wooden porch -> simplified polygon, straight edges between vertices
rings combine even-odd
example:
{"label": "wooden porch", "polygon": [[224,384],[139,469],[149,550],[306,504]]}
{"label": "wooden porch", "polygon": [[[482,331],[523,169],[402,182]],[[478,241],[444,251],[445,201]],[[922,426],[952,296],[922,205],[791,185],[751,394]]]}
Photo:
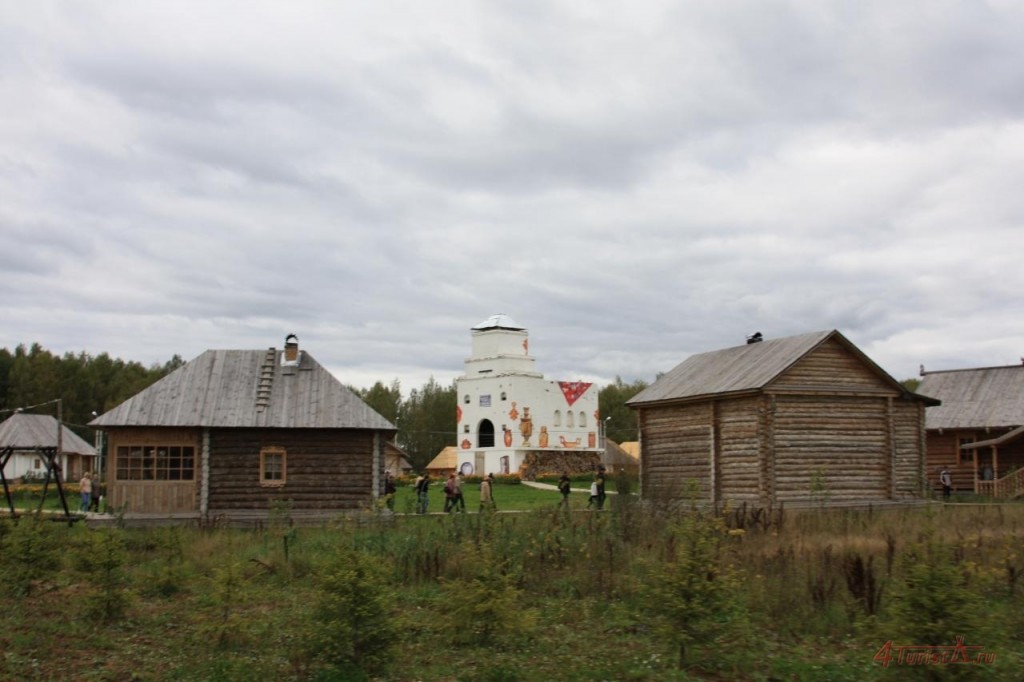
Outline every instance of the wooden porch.
{"label": "wooden porch", "polygon": [[1024,468],[1013,471],[1013,472],[999,479],[989,480],[978,480],[976,483],[976,490],[978,494],[989,496],[998,499],[1012,499],[1020,497],[1024,492]]}
{"label": "wooden porch", "polygon": [[977,494],[989,496],[998,499],[1011,499],[1024,495],[1024,458],[1021,446],[1024,441],[1024,425],[1011,430],[996,438],[962,445],[964,450],[973,451],[974,489]]}

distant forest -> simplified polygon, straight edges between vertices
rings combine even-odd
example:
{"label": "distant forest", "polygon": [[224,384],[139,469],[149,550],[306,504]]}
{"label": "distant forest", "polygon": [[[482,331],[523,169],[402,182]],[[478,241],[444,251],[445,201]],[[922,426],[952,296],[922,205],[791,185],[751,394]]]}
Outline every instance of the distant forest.
{"label": "distant forest", "polygon": [[0,419],[5,419],[16,410],[57,417],[56,399],[61,399],[62,418],[68,427],[91,442],[93,432],[86,425],[93,418],[92,413],[102,414],[184,364],[180,356],[176,355],[164,364],[147,367],[140,363],[114,359],[105,353],[93,356],[86,353],[55,355],[34,342],[31,346],[19,345],[14,350],[0,349]]}
{"label": "distant forest", "polygon": [[[20,345],[13,350],[0,349],[0,422],[19,408],[27,412],[57,416],[55,400],[60,399],[63,423],[91,443],[94,431],[87,426],[93,412],[101,415],[186,363],[177,353],[165,363],[146,366],[141,363],[112,358],[107,354],[67,353],[60,357],[34,343],[30,346]],[[414,467],[421,470],[441,449],[456,442],[455,414],[457,402],[454,383],[444,386],[431,378],[423,387],[411,389],[405,398],[397,379],[388,384],[379,381],[369,388],[349,387],[398,428],[397,442],[406,452]],[[599,407],[602,417],[607,419],[607,437],[619,442],[636,440],[636,419],[625,402],[648,385],[642,379],[628,384],[618,377],[614,382],[599,389]]]}

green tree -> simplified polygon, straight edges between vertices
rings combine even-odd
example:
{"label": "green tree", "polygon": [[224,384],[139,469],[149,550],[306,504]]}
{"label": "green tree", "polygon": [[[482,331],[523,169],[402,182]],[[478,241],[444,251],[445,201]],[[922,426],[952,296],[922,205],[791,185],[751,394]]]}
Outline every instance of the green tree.
{"label": "green tree", "polygon": [[725,532],[723,520],[692,514],[681,519],[675,526],[666,544],[668,555],[665,561],[652,566],[645,599],[648,611],[656,617],[658,629],[677,648],[679,669],[683,669],[688,659],[688,649],[694,645],[708,644],[718,639],[729,639],[743,624],[738,575],[724,564],[720,551]]}
{"label": "green tree", "polygon": [[87,530],[85,538],[75,557],[76,566],[92,587],[83,600],[83,615],[89,619],[95,619],[105,623],[112,623],[121,619],[126,612],[129,602],[125,565],[128,555],[123,537],[119,531],[112,529]]}
{"label": "green tree", "polygon": [[185,364],[178,354],[165,364],[155,364],[148,368],[139,363],[111,359],[106,353],[93,357],[86,353],[65,353],[61,358],[44,349],[36,342],[30,346],[20,345],[12,353],[6,349],[0,349],[0,408],[8,410],[40,405],[38,412],[44,411],[56,417],[56,409],[52,403],[61,398],[62,418],[66,424],[88,440],[93,436],[91,430],[84,426],[91,420],[93,412],[105,412]]}
{"label": "green tree", "polygon": [[385,386],[380,380],[368,389],[353,389],[366,403],[378,413],[393,424],[395,424],[402,408],[402,399],[399,379],[395,378],[389,386]]}
{"label": "green tree", "polygon": [[456,410],[457,400],[454,382],[447,387],[442,387],[432,376],[422,388],[412,390],[408,398],[403,404],[398,416],[398,443],[408,454],[409,460],[416,470],[422,470],[444,447],[455,444],[456,434]]}
{"label": "green tree", "polygon": [[940,541],[933,541],[914,547],[907,553],[905,561],[905,584],[893,597],[892,615],[897,629],[908,642],[921,645],[953,645],[957,636],[985,637],[980,630],[984,622],[984,615],[978,610],[979,598],[968,589],[966,571],[957,562],[953,548]]}
{"label": "green tree", "polygon": [[312,632],[310,642],[313,654],[351,680],[354,672],[372,673],[379,672],[386,666],[388,652],[395,643],[398,632],[389,609],[392,598],[392,592],[374,558],[356,550],[341,547],[319,574],[318,584],[319,594],[312,615]]}
{"label": "green tree", "polygon": [[617,376],[614,382],[603,387],[598,394],[600,417],[605,420],[607,437],[616,442],[625,442],[637,440],[637,422],[635,412],[625,404],[630,399],[649,386],[645,381],[638,379],[631,383],[627,383]]}
{"label": "green tree", "polygon": [[6,590],[17,596],[29,596],[37,583],[50,579],[58,573],[61,565],[61,544],[65,538],[57,536],[61,529],[46,519],[33,515],[19,518],[3,529],[3,536],[0,542],[0,568],[4,577],[3,585]]}

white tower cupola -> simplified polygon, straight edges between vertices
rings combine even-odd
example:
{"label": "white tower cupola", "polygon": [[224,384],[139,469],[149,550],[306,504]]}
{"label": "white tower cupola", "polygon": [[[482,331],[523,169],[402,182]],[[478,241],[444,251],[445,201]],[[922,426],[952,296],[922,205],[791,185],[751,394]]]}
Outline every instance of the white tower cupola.
{"label": "white tower cupola", "polygon": [[491,317],[472,328],[472,356],[465,361],[466,376],[471,377],[484,375],[497,376],[511,374],[517,374],[527,376],[542,376],[534,370],[534,358],[529,355],[528,331],[506,315],[498,314]]}

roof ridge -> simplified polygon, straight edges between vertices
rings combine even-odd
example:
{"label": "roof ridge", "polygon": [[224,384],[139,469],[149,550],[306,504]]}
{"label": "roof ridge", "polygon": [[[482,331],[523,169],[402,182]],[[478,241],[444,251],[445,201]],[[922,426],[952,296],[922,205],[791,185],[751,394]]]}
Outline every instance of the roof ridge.
{"label": "roof ridge", "polygon": [[990,366],[970,368],[962,368],[939,370],[922,370],[919,376],[925,376],[937,374],[944,374],[964,372],[969,372],[984,371],[1002,369],[1024,369],[1024,363],[1020,364],[995,366]]}

